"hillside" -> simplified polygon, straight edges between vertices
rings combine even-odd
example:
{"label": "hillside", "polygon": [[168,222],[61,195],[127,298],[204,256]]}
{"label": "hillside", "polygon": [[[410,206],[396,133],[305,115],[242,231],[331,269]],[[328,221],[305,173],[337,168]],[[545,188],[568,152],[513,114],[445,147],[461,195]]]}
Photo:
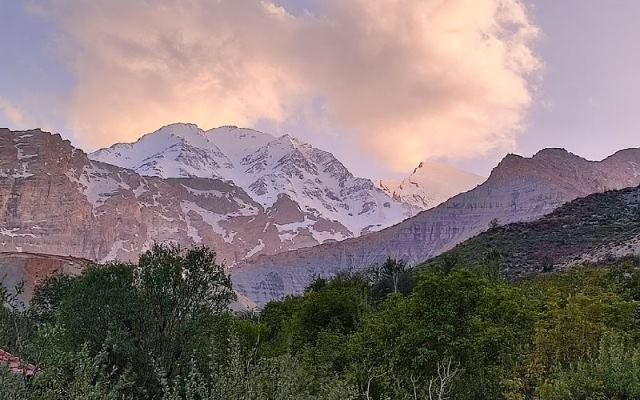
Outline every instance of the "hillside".
{"label": "hillside", "polygon": [[517,277],[536,272],[546,272],[587,261],[596,262],[607,259],[640,254],[640,188],[635,187],[621,190],[595,194],[567,203],[551,213],[535,221],[523,223],[514,223],[504,226],[495,227],[458,245],[453,249],[425,264],[427,266],[441,266],[454,260],[462,264],[473,264],[492,256],[497,261],[501,272],[510,277]]}
{"label": "hillside", "polygon": [[[640,149],[623,150],[601,161],[590,161],[560,149],[546,149],[529,158],[513,155],[504,158],[483,184],[387,229],[347,240],[311,247],[341,231],[336,221],[302,210],[294,199],[284,192],[268,207],[253,198],[248,191],[228,180],[192,176],[173,178],[141,175],[133,170],[93,160],[59,136],[37,130],[16,132],[0,128],[0,251],[44,253],[97,260],[134,260],[155,242],[174,242],[186,247],[205,245],[216,250],[219,260],[230,266],[235,287],[241,295],[258,304],[292,293],[298,293],[317,276],[331,276],[343,270],[368,268],[390,256],[404,259],[413,264],[429,259],[486,230],[493,219],[503,224],[536,220],[569,201],[594,193],[640,185]],[[245,149],[218,141],[220,150],[232,155],[226,157],[233,163]],[[276,154],[268,151],[269,157],[253,156],[272,162]],[[312,154],[319,154],[305,145],[300,145]],[[296,168],[289,171],[296,177]]]}
{"label": "hillside", "polygon": [[486,230],[494,218],[502,224],[535,220],[549,213],[566,202],[594,193],[640,185],[640,149],[623,150],[601,161],[590,161],[561,149],[545,149],[529,158],[511,154],[505,157],[493,171],[487,181],[472,190],[454,197],[439,206],[423,212],[394,226],[367,236],[269,256],[254,257],[245,261],[231,271],[236,289],[259,304],[292,293],[298,293],[317,276],[332,276],[340,271],[365,269],[382,262],[388,256],[404,259],[411,264],[423,262]]}

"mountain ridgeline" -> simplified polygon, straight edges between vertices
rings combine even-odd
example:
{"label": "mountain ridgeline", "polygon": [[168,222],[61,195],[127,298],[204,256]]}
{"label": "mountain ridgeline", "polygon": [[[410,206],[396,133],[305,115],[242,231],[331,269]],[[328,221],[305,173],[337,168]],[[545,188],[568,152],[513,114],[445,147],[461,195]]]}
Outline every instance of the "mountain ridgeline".
{"label": "mountain ridgeline", "polygon": [[[217,250],[221,260],[231,262],[269,244],[277,249],[281,244],[277,231],[269,226],[271,218],[267,210],[255,202],[239,187],[218,179],[192,178],[166,179],[142,176],[128,169],[90,160],[86,154],[58,136],[37,130],[18,132],[0,130],[0,251],[41,253],[79,257],[97,261],[119,259],[124,261],[137,260],[139,254],[156,242],[172,242],[188,247],[203,243]],[[249,219],[265,228],[258,234],[248,223]]]}
{"label": "mountain ridgeline", "polygon": [[288,135],[277,137],[253,130],[227,126],[205,131],[192,124],[172,124],[144,136],[134,143],[117,144],[88,155],[60,137],[39,130],[21,131],[0,130],[0,203],[2,207],[0,237],[0,249],[75,256],[100,261],[117,259],[133,261],[154,242],[173,242],[186,247],[205,245],[215,249],[228,266],[257,254],[270,254],[358,236],[388,227],[420,211],[420,206],[390,196],[368,179],[355,177],[330,153],[315,148]]}
{"label": "mountain ridgeline", "polygon": [[474,189],[454,197],[434,208],[425,211],[390,228],[362,237],[290,252],[248,259],[232,271],[235,289],[258,303],[263,303],[290,293],[299,293],[317,276],[331,276],[343,270],[361,270],[382,262],[389,256],[403,259],[413,265],[445,252],[460,243],[486,230],[492,221],[497,221],[502,225],[536,220],[569,201],[594,193],[640,185],[640,149],[632,149],[621,151],[601,161],[589,161],[561,149],[546,149],[529,158],[513,155],[506,156],[492,172],[488,180]]}
{"label": "mountain ridgeline", "polygon": [[[177,124],[142,137],[136,144],[121,144],[88,156],[59,136],[37,130],[19,131],[0,129],[0,250],[69,255],[99,261],[118,259],[133,261],[154,242],[172,242],[187,247],[206,245],[217,250],[220,259],[228,265],[255,254],[267,254],[314,245],[329,240],[339,240],[393,224],[412,214],[415,207],[393,200],[366,179],[355,178],[333,156],[289,137],[276,138],[256,131],[226,127],[206,134],[193,125]],[[118,166],[100,160],[124,164]]]}
{"label": "mountain ridgeline", "polygon": [[283,241],[296,239],[306,245],[322,243],[326,240],[340,240],[390,226],[417,212],[420,208],[393,199],[374,186],[372,180],[354,177],[331,153],[313,147],[289,135],[278,137],[253,130],[227,126],[204,131],[192,124],[172,124],[148,134],[131,144],[117,144],[90,154],[89,158],[134,170],[141,175],[168,178],[188,178],[195,177],[219,179],[231,182],[242,189],[256,202],[266,209],[271,208],[278,230]]}
{"label": "mountain ridgeline", "polygon": [[[342,271],[361,270],[383,262],[389,256],[402,259],[413,265],[426,261],[487,230],[489,226],[534,221],[572,200],[592,194],[640,185],[640,149],[625,149],[601,161],[589,161],[561,149],[545,149],[531,157],[506,155],[484,183],[473,187],[481,178],[424,164],[393,190],[389,182],[383,191],[368,179],[354,177],[334,156],[287,135],[278,138],[261,132],[233,127],[221,127],[206,132],[191,124],[173,124],[146,135],[132,144],[118,144],[88,155],[59,136],[37,130],[21,131],[0,130],[0,251],[61,255],[102,262],[111,260],[134,261],[155,243],[175,243],[187,249],[203,245],[216,250],[218,259],[226,264],[240,298],[260,305],[292,293],[299,293],[317,277],[331,277]],[[555,267],[539,254],[556,251],[534,247],[563,233],[559,231],[538,241],[534,233],[524,233],[531,239],[495,249],[504,256],[504,267],[520,273],[523,265],[534,271]],[[605,213],[605,220],[591,221],[593,238],[565,236],[572,247],[565,252],[576,260],[596,258],[604,252],[623,253],[604,241],[607,237],[634,240],[625,224],[614,235],[600,234],[597,229],[616,219]],[[469,189],[426,211],[416,212],[447,197],[451,188],[429,191],[425,182],[441,185],[447,176]],[[614,211],[626,204],[612,198],[609,202]],[[436,194],[442,197],[434,203],[417,204],[420,199],[431,201]],[[529,225],[513,225],[501,229],[516,230]],[[556,267],[573,262],[565,256]],[[471,241],[484,249],[491,246]],[[516,241],[505,237],[494,241]],[[585,246],[595,247],[583,252]]]}

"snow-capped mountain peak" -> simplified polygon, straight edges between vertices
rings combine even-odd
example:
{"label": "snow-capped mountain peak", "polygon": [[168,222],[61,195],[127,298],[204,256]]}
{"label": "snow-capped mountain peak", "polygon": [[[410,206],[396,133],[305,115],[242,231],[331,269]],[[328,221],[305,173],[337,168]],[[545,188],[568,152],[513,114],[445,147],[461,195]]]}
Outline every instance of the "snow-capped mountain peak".
{"label": "snow-capped mountain peak", "polygon": [[423,160],[413,171],[410,175],[400,181],[388,180],[380,180],[376,182],[377,186],[390,196],[396,200],[414,205],[423,209],[428,209],[436,206],[456,195],[469,190],[482,183],[486,178],[448,165],[424,161]]}
{"label": "snow-capped mountain peak", "polygon": [[92,159],[127,168],[148,176],[173,177],[196,177],[219,178],[225,175],[223,171],[233,169],[233,163],[205,134],[196,124],[177,123],[165,126],[154,132],[145,135],[133,143],[118,143],[109,148],[99,150],[89,155]]}
{"label": "snow-capped mountain peak", "polygon": [[417,208],[391,198],[367,179],[354,177],[343,164],[330,153],[316,148],[288,134],[278,137],[258,131],[230,126],[225,126],[204,131],[192,124],[172,124],[144,136],[132,144],[119,144],[90,154],[89,158],[134,170],[142,175],[152,175],[166,178],[181,177],[217,178],[229,181],[244,189],[251,198],[271,214],[280,216],[276,221],[289,221],[282,224],[274,223],[283,239],[296,242],[298,247],[321,243],[327,240],[339,240],[388,227],[416,213]]}
{"label": "snow-capped mountain peak", "polygon": [[273,135],[246,128],[239,128],[235,126],[224,126],[211,129],[205,132],[206,137],[218,147],[228,158],[232,160],[234,164],[240,164],[243,158],[249,154],[266,145],[270,142],[276,139]]}

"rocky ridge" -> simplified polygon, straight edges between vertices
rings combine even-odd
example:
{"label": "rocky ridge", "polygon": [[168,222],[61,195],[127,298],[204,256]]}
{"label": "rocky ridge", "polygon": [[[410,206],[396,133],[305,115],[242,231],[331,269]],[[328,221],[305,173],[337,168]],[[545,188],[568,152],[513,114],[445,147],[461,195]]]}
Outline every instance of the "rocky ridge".
{"label": "rocky ridge", "polygon": [[298,293],[317,276],[330,276],[344,270],[361,270],[381,262],[388,256],[402,258],[413,264],[429,259],[486,230],[494,219],[500,224],[535,220],[547,214],[563,204],[577,198],[608,190],[620,189],[640,184],[640,149],[623,150],[601,161],[589,161],[561,149],[546,149],[529,158],[511,154],[505,157],[493,171],[487,181],[472,190],[458,195],[437,206],[389,228],[363,237],[270,256],[253,257],[232,270],[234,288],[259,304],[292,293]]}
{"label": "rocky ridge", "polygon": [[520,222],[492,228],[458,245],[451,250],[427,262],[426,266],[442,266],[452,260],[464,265],[471,266],[489,261],[506,277],[513,279],[539,273],[557,271],[577,264],[606,262],[615,259],[640,255],[640,187],[631,187],[626,189],[597,193],[571,201],[539,219],[529,222]]}

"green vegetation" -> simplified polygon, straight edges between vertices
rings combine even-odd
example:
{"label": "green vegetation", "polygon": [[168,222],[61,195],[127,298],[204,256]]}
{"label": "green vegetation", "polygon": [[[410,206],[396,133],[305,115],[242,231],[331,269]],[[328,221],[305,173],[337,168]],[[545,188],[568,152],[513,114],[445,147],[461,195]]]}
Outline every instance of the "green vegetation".
{"label": "green vegetation", "polygon": [[495,259],[488,255],[472,269],[453,259],[412,271],[392,259],[369,275],[340,276],[329,280],[317,279],[303,294],[267,304],[261,312],[233,314],[226,310],[233,298],[231,284],[209,250],[202,248],[187,251],[158,245],[133,265],[116,263],[92,266],[75,278],[54,276],[38,288],[28,311],[13,309],[5,292],[5,307],[0,314],[0,344],[40,368],[32,379],[0,370],[0,399],[160,399],[164,400],[399,399],[634,399],[640,397],[640,328],[637,311],[640,300],[640,276],[637,259],[622,260],[603,266],[585,266],[510,283],[495,274]]}

